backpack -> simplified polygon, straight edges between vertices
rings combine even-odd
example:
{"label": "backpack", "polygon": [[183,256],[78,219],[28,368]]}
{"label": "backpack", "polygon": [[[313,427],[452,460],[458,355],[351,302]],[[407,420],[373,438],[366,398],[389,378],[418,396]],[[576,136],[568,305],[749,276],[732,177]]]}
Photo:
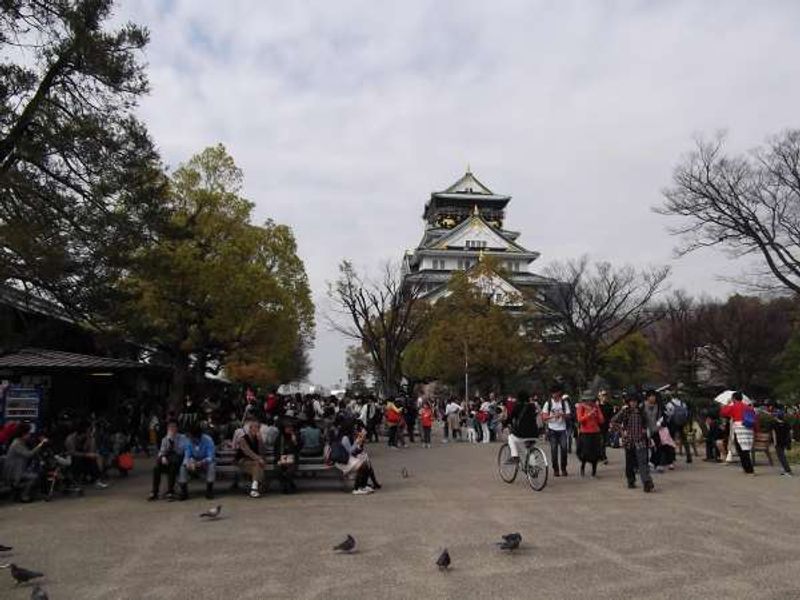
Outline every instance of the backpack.
{"label": "backpack", "polygon": [[673,411],[671,417],[671,422],[675,425],[679,427],[683,427],[688,421],[689,415],[687,406],[682,402],[673,402]]}
{"label": "backpack", "polygon": [[744,411],[742,421],[742,425],[746,428],[750,429],[754,429],[756,422],[756,412],[752,407],[747,406]]}

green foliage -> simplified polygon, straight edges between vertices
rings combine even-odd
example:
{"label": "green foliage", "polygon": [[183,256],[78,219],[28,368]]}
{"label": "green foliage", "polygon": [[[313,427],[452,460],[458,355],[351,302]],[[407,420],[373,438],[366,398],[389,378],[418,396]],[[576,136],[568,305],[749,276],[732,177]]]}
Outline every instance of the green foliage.
{"label": "green foliage", "polygon": [[311,342],[314,326],[314,309],[303,263],[298,256],[294,236],[288,227],[268,221],[261,227],[250,224],[252,204],[240,196],[243,175],[221,144],[204,150],[178,169],[172,177],[168,202],[169,222],[159,237],[139,253],[135,265],[121,283],[130,300],[125,306],[124,318],[137,338],[156,344],[173,358],[178,369],[192,367],[199,379],[210,368],[223,366],[230,377],[257,383],[273,383],[294,379],[304,374],[304,351]]}
{"label": "green foliage", "polygon": [[774,389],[780,401],[791,404],[800,404],[800,331],[795,330],[789,339],[781,354],[776,361],[773,379]]}
{"label": "green foliage", "polygon": [[655,357],[649,341],[641,332],[636,332],[629,335],[607,351],[602,358],[602,376],[609,381],[613,389],[622,389],[637,385],[649,380],[653,374]]}
{"label": "green foliage", "polygon": [[508,379],[530,366],[532,359],[532,345],[523,332],[519,320],[506,310],[489,301],[474,282],[475,272],[468,274],[456,272],[448,285],[449,294],[434,305],[428,325],[419,338],[411,344],[404,355],[404,372],[409,376],[419,380],[439,380],[449,384],[460,385],[467,369],[473,382],[478,385],[502,387]]}
{"label": "green foliage", "polygon": [[110,31],[102,27],[111,15],[112,0],[55,1],[5,0],[0,18],[0,49],[4,55],[0,70],[0,281],[23,285],[40,295],[56,300],[78,316],[103,317],[117,301],[113,284],[128,263],[131,253],[147,239],[152,224],[160,221],[161,200],[165,182],[158,156],[143,125],[132,114],[138,97],[147,92],[147,81],[137,55],[149,40],[147,30],[129,23]]}

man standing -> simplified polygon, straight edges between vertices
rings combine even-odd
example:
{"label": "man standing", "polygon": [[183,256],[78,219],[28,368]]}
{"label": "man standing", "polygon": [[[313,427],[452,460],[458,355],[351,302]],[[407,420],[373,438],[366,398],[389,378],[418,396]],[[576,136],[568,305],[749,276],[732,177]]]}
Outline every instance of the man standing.
{"label": "man standing", "polygon": [[418,408],[416,402],[411,398],[407,398],[405,404],[404,417],[409,438],[409,443],[414,444],[414,431],[416,424],[418,413]]}
{"label": "man standing", "polygon": [[683,447],[686,455],[686,460],[687,464],[692,464],[692,459],[691,448],[685,431],[686,425],[691,421],[689,409],[685,402],[677,396],[673,396],[666,405],[664,410],[667,427],[672,438],[676,444],[680,443]]}
{"label": "man standing", "polygon": [[213,489],[215,478],[215,446],[211,437],[203,433],[200,425],[196,422],[190,430],[189,439],[184,451],[184,457],[179,472],[178,480],[180,487],[179,501],[188,499],[188,481],[189,473],[205,472],[206,478],[206,499],[213,499]]}
{"label": "man standing", "polygon": [[175,483],[183,458],[187,441],[184,435],[179,433],[177,420],[171,419],[167,424],[167,434],[162,440],[153,470],[152,491],[148,499],[152,501],[158,499],[162,474],[167,473],[168,485],[166,496],[168,500],[174,499],[174,491]]}
{"label": "man standing", "polygon": [[551,394],[543,409],[542,420],[547,426],[547,432],[551,450],[551,459],[555,477],[568,476],[567,467],[568,434],[567,423],[571,416],[571,410],[568,402],[562,395],[562,388],[556,385],[551,388]]}
{"label": "man standing", "polygon": [[642,409],[644,420],[644,425],[646,429],[648,437],[652,444],[651,459],[650,461],[657,472],[663,472],[661,453],[661,440],[659,434],[659,429],[662,425],[663,419],[662,409],[659,405],[657,392],[651,389],[646,392],[645,397],[645,402]]}
{"label": "man standing", "polygon": [[626,405],[611,419],[611,427],[620,429],[625,451],[625,472],[628,484],[628,488],[632,489],[636,487],[635,480],[635,473],[637,469],[643,485],[644,492],[649,493],[653,491],[654,485],[649,471],[648,458],[648,446],[649,440],[644,422],[644,416],[638,404],[638,396],[632,392],[626,399]]}

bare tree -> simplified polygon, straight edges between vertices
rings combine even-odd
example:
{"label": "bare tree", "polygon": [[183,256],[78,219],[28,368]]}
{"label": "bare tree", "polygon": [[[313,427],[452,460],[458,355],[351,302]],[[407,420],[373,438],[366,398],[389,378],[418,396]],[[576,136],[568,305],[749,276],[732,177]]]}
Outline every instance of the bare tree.
{"label": "bare tree", "polygon": [[419,287],[405,285],[400,269],[389,263],[384,265],[380,279],[373,281],[358,274],[351,263],[345,260],[339,265],[339,278],[328,286],[328,295],[333,305],[332,313],[327,316],[333,329],[354,340],[367,352],[374,366],[374,370],[384,395],[390,395],[398,391],[402,378],[401,362],[403,351],[419,332],[424,321],[425,305],[420,299]]}
{"label": "bare tree", "polygon": [[754,385],[765,390],[776,359],[784,348],[792,332],[792,312],[797,309],[795,299],[781,298],[766,301],[756,297],[734,295],[724,303],[709,301],[700,304],[697,309],[697,326],[705,341],[701,351],[702,358],[709,362],[717,379],[725,385],[740,389],[751,389]]}
{"label": "bare tree", "polygon": [[664,191],[665,203],[655,212],[682,218],[682,224],[674,228],[673,233],[684,237],[685,243],[677,252],[682,255],[702,247],[719,246],[738,256],[752,254],[761,256],[768,272],[785,288],[800,293],[800,130],[790,130],[768,140],[766,145],[747,154],[730,157],[723,153],[724,138],[720,136],[713,142],[698,141],[696,150],[685,157],[675,169],[672,186]]}
{"label": "bare tree", "polygon": [[696,384],[696,376],[700,349],[704,344],[703,334],[698,324],[698,302],[684,291],[679,290],[674,292],[661,303],[659,311],[663,318],[647,327],[644,333],[651,342],[651,346],[657,358],[660,374],[673,384],[679,382],[692,386]]}
{"label": "bare tree", "polygon": [[599,262],[590,266],[587,256],[579,260],[552,264],[547,270],[547,275],[562,283],[553,288],[552,307],[559,318],[552,324],[561,339],[562,352],[568,355],[575,371],[578,384],[585,385],[598,373],[605,353],[634,332],[639,331],[660,317],[660,312],[650,303],[664,284],[670,272],[668,266],[638,271],[630,266],[616,268],[607,262]]}

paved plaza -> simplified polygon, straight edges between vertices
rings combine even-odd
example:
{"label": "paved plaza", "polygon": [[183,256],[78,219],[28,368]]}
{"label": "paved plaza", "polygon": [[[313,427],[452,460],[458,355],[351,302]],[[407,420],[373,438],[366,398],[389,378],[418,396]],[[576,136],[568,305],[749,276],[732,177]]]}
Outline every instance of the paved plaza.
{"label": "paved plaza", "polygon": [[[229,493],[219,495],[225,517],[215,522],[201,523],[196,515],[211,503],[197,496],[185,503],[144,502],[149,484],[144,461],[139,461],[136,475],[104,492],[89,490],[86,497],[26,505],[0,504],[0,542],[16,547],[4,560],[46,572],[44,583],[52,600],[132,599],[395,598],[649,598],[794,599],[800,596],[800,479],[779,478],[775,469],[763,466],[755,478],[744,476],[737,467],[697,463],[656,477],[657,494],[625,489],[620,452],[611,450],[611,465],[601,468],[598,479],[551,479],[545,491],[535,494],[523,480],[507,486],[498,479],[494,465],[498,445],[437,444],[433,449],[388,450],[383,446],[369,448],[384,489],[374,495],[358,497],[343,493],[335,481],[300,481],[302,493],[289,497],[272,492],[257,500]],[[521,531],[524,547],[511,556],[492,546],[503,532]],[[15,589],[7,571],[0,571],[0,599],[29,599],[30,588]],[[360,550],[354,555],[335,555],[330,548],[349,532],[357,538]],[[453,569],[441,574],[433,563],[444,545],[451,550]]]}

